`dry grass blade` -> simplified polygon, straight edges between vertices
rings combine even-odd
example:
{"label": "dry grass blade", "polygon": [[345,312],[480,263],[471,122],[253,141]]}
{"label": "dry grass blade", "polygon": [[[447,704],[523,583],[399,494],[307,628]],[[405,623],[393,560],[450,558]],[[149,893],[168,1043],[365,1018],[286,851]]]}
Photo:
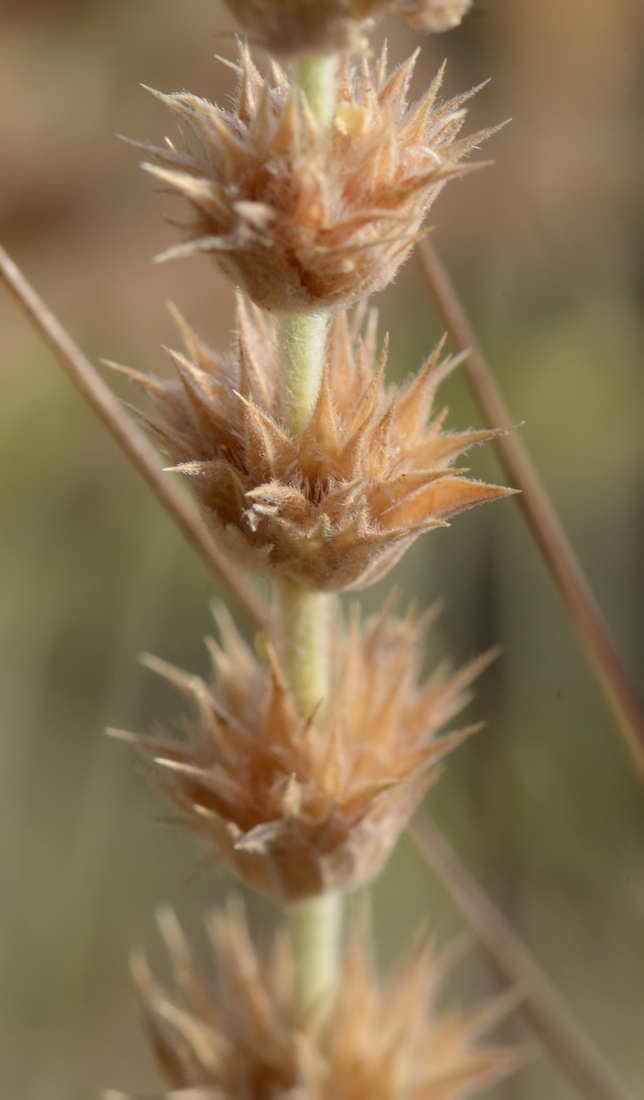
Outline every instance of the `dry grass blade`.
{"label": "dry grass blade", "polygon": [[511,430],[515,424],[475,338],[472,328],[448,273],[435,249],[426,241],[420,244],[419,254],[430,293],[446,327],[456,345],[468,353],[464,365],[479,406],[491,427],[508,430],[494,440],[503,464],[513,486],[523,491],[518,499],[533,533],[555,578],[582,640],[604,694],[640,774],[644,777],[644,714],[641,703],[629,681],[619,653],[590,586],[566,533],[533,465],[531,458],[516,432]]}
{"label": "dry grass blade", "polygon": [[466,918],[488,958],[504,981],[520,987],[524,994],[517,1010],[536,1034],[568,1080],[585,1100],[633,1100],[627,1090],[592,1042],[582,1030],[554,987],[535,961],[503,915],[488,897],[449,843],[427,817],[418,815],[411,829],[411,835],[421,855],[444,885]]}
{"label": "dry grass blade", "polygon": [[75,386],[86,399],[183,532],[211,569],[223,579],[249,616],[260,626],[264,626],[269,615],[261,599],[238,569],[216,545],[205,524],[177,490],[169,476],[162,471],[155,451],[95,369],[28,282],[4,249],[0,245],[0,277],[25,311],[27,316],[71,378]]}

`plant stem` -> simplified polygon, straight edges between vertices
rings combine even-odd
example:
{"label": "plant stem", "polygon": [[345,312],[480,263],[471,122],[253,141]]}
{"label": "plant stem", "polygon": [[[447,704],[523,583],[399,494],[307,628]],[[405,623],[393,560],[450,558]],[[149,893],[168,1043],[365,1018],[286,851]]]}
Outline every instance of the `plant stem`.
{"label": "plant stem", "polygon": [[294,904],[289,910],[289,920],[295,955],[296,973],[296,993],[298,1006],[304,1010],[332,990],[338,970],[342,912],[341,896],[335,893],[326,893],[319,897]]}
{"label": "plant stem", "polygon": [[[311,591],[289,581],[281,581],[279,587],[286,674],[300,714],[306,718],[325,705],[329,691],[330,597],[324,593]],[[315,1000],[333,989],[337,973],[342,917],[342,897],[335,893],[327,893],[291,906],[289,920],[296,963],[296,984],[299,1007],[305,1009]],[[293,438],[297,439],[307,427],[318,396],[325,357],[327,322],[326,314],[295,314],[283,318],[280,327],[281,380],[281,404],[284,421]],[[337,62],[336,57],[306,56],[295,64],[295,79],[305,96],[311,111],[322,127],[329,126],[335,101],[335,77]]]}
{"label": "plant stem", "polygon": [[285,579],[279,585],[286,669],[287,677],[299,711],[303,716],[308,717],[325,702],[328,693],[329,671],[329,614],[332,597],[325,593],[307,590]]}
{"label": "plant stem", "polygon": [[294,437],[299,437],[307,424],[318,396],[324,363],[327,326],[327,314],[294,314],[283,318],[280,325],[281,379],[281,404],[282,414]]}
{"label": "plant stem", "polygon": [[325,127],[330,123],[335,103],[335,82],[337,67],[337,56],[332,55],[304,55],[295,64],[295,78],[298,85],[305,95],[309,106],[316,119]]}
{"label": "plant stem", "polygon": [[[282,359],[281,386],[282,413],[293,435],[298,437],[306,426],[318,395],[324,362],[327,325],[327,315],[311,313],[286,316],[280,326],[281,355]],[[331,120],[335,102],[335,81],[338,59],[334,56],[305,55],[296,62],[294,68],[295,81],[303,93],[312,113],[322,127],[327,127]]]}
{"label": "plant stem", "polygon": [[563,1073],[584,1100],[629,1100],[629,1093],[591,1039],[585,1034],[558,992],[518,937],[505,917],[489,898],[447,840],[426,815],[418,815],[410,831],[420,854],[444,885],[470,925],[481,947],[503,980],[517,987],[523,995],[517,1009],[539,1038]]}
{"label": "plant stem", "polygon": [[429,291],[448,331],[457,346],[468,353],[464,364],[473,391],[489,426],[507,429],[507,434],[497,437],[496,444],[502,463],[514,486],[522,490],[517,499],[558,586],[583,643],[589,662],[641,778],[644,778],[644,709],[628,677],[622,660],[587,578],[526,448],[515,430],[515,423],[500,392],[447,270],[435,249],[426,241],[420,245],[419,253]]}
{"label": "plant stem", "polygon": [[[325,705],[329,689],[329,665],[330,615],[332,596],[303,588],[285,579],[279,583],[281,622],[287,679],[301,715],[306,718]],[[342,918],[342,896],[337,893],[326,893],[312,899],[294,904],[288,914],[296,965],[296,985],[298,1004],[304,1011],[316,999],[332,990],[337,972]]]}
{"label": "plant stem", "polygon": [[4,249],[0,245],[0,278],[18,301],[33,326],[37,330],[69,376],[77,389],[91,406],[190,542],[196,548],[211,570],[226,583],[241,605],[258,627],[263,628],[270,616],[260,596],[239,569],[215,543],[206,525],[177,488],[171,477],[161,469],[156,451],[90,362],[36,292]]}

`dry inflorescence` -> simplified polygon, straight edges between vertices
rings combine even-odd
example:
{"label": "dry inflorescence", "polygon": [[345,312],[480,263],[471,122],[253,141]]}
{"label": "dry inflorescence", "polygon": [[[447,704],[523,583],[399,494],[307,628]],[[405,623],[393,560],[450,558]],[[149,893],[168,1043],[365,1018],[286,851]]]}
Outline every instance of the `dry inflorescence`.
{"label": "dry inflorescence", "polygon": [[356,929],[346,948],[331,1011],[300,1012],[296,1002],[293,951],[286,936],[278,935],[271,951],[260,956],[254,948],[241,912],[230,907],[228,913],[216,917],[208,924],[216,963],[216,981],[212,985],[201,978],[174,914],[164,910],[159,921],[173,964],[177,989],[171,996],[155,981],[143,957],[135,960],[134,967],[157,1060],[170,1088],[163,1097],[193,1097],[197,1100],[376,1100],[466,1100],[506,1075],[518,1062],[517,1052],[498,1045],[479,1045],[477,1041],[506,1015],[513,998],[506,996],[492,998],[473,1011],[439,1010],[437,1002],[450,960],[450,952],[440,953],[423,943],[380,987],[373,975],[364,943]]}
{"label": "dry inflorescence", "polygon": [[276,56],[287,56],[304,52],[327,53],[362,50],[368,47],[364,32],[372,29],[375,20],[390,13],[401,14],[413,28],[437,33],[449,30],[457,26],[471,5],[471,0],[419,0],[415,3],[407,3],[403,0],[225,0],[228,6],[244,30],[256,41]]}
{"label": "dry inflorescence", "polygon": [[343,67],[339,76],[337,100],[328,130],[313,117],[301,91],[284,70],[273,64],[270,75],[263,77],[254,66],[246,47],[241,47],[235,107],[229,112],[192,94],[159,95],[192,134],[194,140],[185,150],[168,141],[166,148],[145,147],[155,161],[144,166],[178,195],[188,199],[195,218],[186,226],[188,241],[167,251],[164,258],[202,252],[212,255],[224,272],[263,309],[291,312],[318,311],[345,307],[388,285],[417,240],[427,211],[449,178],[467,171],[463,160],[492,130],[457,139],[465,118],[463,106],[472,91],[441,104],[436,102],[442,79],[442,70],[419,102],[409,105],[407,96],[416,56],[389,74],[384,50],[378,62]]}
{"label": "dry inflorescence", "polygon": [[385,386],[386,349],[377,350],[374,313],[364,330],[341,313],[331,326],[320,392],[309,425],[298,440],[292,439],[282,423],[279,378],[280,363],[274,323],[239,304],[239,354],[231,361],[210,351],[180,317],[187,355],[172,354],[179,382],[163,381],[123,369],[147,388],[160,415],[145,419],[176,467],[188,475],[200,502],[224,543],[251,568],[271,571],[311,589],[334,591],[363,587],[381,578],[421,533],[447,524],[454,515],[477,504],[506,496],[512,490],[471,480],[451,465],[459,454],[497,434],[487,430],[443,432],[446,409],[431,417],[437,386],[461,360],[455,358],[442,361],[437,348],[416,377],[402,387]]}
{"label": "dry inflorescence", "polygon": [[397,618],[390,603],[364,624],[356,606],[343,627],[338,616],[322,629],[319,593],[358,589],[381,579],[417,537],[473,505],[505,496],[512,490],[471,480],[455,459],[498,434],[490,430],[443,431],[447,410],[434,410],[435,391],[461,358],[443,359],[440,344],[415,377],[399,387],[385,384],[387,347],[378,348],[376,313],[366,309],[367,296],[389,284],[419,237],[428,211],[448,180],[469,170],[463,160],[492,130],[460,138],[470,92],[441,103],[442,69],[419,101],[408,101],[416,56],[390,72],[385,48],[376,60],[367,59],[363,34],[377,17],[396,10],[414,26],[437,32],[458,24],[469,0],[228,0],[245,28],[275,54],[347,52],[335,62],[308,56],[287,72],[272,59],[266,76],[258,71],[245,44],[240,46],[235,100],[230,111],[188,93],[154,94],[173,111],[188,134],[186,145],[147,146],[146,169],[191,207],[183,242],[159,258],[207,253],[240,290],[236,354],[214,354],[175,310],[186,351],[170,353],[177,376],[169,380],[118,367],[147,390],[155,410],[144,418],[176,470],[187,476],[216,537],[242,564],[280,580],[274,620],[251,649],[223,609],[218,612],[219,641],[207,640],[213,671],[211,684],[151,657],[145,662],[191,698],[196,714],[180,735],[124,736],[140,748],[160,789],[188,827],[207,839],[215,856],[253,888],[300,913],[292,941],[282,933],[267,958],[257,956],[239,910],[217,918],[210,925],[220,981],[213,991],[200,979],[175,917],[166,911],[161,924],[173,962],[178,998],[165,994],[140,958],[135,966],[153,1047],[175,1100],[464,1100],[509,1072],[518,1054],[475,1042],[509,1005],[506,997],[473,1013],[437,1014],[435,999],[446,964],[425,946],[382,988],[374,981],[360,935],[354,931],[338,972],[316,975],[317,999],[311,997],[310,972],[331,962],[317,957],[321,907],[309,901],[362,887],[376,877],[449,753],[479,726],[442,731],[470,700],[470,685],[495,654],[487,653],[454,672],[444,663],[421,679],[422,642],[432,616]]}
{"label": "dry inflorescence", "polygon": [[208,640],[215,676],[213,686],[150,657],[147,663],[190,696],[199,711],[186,742],[162,736],[134,739],[154,765],[156,779],[166,796],[179,808],[186,823],[215,843],[217,854],[247,882],[279,901],[292,901],[330,891],[352,889],[370,880],[379,870],[436,774],[438,761],[478,727],[473,726],[440,736],[436,735],[469,700],[469,686],[494,655],[484,654],[454,673],[442,664],[422,686],[418,682],[426,620],[396,619],[388,606],[363,627],[355,613],[345,631],[336,630],[329,695],[312,714],[301,716],[285,680],[277,652],[267,643],[267,661],[256,659],[223,611],[217,615],[223,645]]}

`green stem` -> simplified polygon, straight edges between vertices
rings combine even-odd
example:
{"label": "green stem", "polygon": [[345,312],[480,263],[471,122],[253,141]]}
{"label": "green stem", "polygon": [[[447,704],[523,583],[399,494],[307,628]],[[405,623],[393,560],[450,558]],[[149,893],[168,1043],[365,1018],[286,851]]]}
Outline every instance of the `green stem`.
{"label": "green stem", "polygon": [[308,103],[314,115],[323,126],[330,124],[335,104],[335,84],[337,68],[337,57],[333,55],[303,55],[295,64],[295,78],[298,85],[304,93]]}
{"label": "green stem", "polygon": [[339,950],[342,916],[342,897],[335,893],[327,893],[318,898],[297,903],[292,906],[289,913],[289,919],[295,954],[297,1003],[303,1010],[332,990],[339,967]]}
{"label": "green stem", "polygon": [[[279,586],[286,674],[300,714],[305,718],[326,704],[329,692],[330,597],[324,593],[308,590],[289,581],[282,581]],[[333,990],[339,966],[339,949],[342,919],[342,899],[340,894],[327,893],[290,906],[289,919],[296,965],[296,984],[299,1006],[304,1009],[321,996]],[[281,404],[284,421],[295,441],[307,427],[318,397],[325,356],[327,319],[325,314],[297,314],[284,317],[280,325],[281,381]],[[330,124],[334,108],[337,59],[333,57],[306,56],[295,64],[295,78],[318,122],[325,128]]]}
{"label": "green stem", "polygon": [[[282,320],[280,329],[282,365],[281,382],[281,402],[283,415],[294,437],[298,437],[306,427],[318,396],[324,361],[327,326],[327,314],[291,314]],[[330,124],[335,103],[335,85],[337,58],[333,56],[306,55],[295,63],[295,81],[303,92],[315,118],[325,127]]]}
{"label": "green stem", "polygon": [[332,597],[324,593],[309,590],[285,580],[280,582],[280,597],[284,651],[287,678],[299,711],[303,716],[308,717],[319,707],[324,706],[329,686],[329,614]]}
{"label": "green stem", "polygon": [[319,393],[325,354],[327,325],[327,314],[293,314],[283,318],[280,324],[281,361],[281,406],[284,419],[294,437],[299,437],[308,423]]}
{"label": "green stem", "polygon": [[[286,674],[299,711],[305,718],[325,707],[329,690],[330,615],[332,596],[316,591],[311,591],[284,579],[279,585]],[[290,906],[288,916],[295,958],[297,1003],[304,1010],[320,997],[332,991],[338,970],[343,901],[339,893],[326,893]]]}

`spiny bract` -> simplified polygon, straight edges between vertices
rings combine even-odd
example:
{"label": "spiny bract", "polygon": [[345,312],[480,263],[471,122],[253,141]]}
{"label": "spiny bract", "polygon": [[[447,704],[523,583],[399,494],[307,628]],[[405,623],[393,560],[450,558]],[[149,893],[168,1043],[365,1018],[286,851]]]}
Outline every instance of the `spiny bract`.
{"label": "spiny bract", "polygon": [[437,737],[437,733],[469,700],[469,686],[492,657],[478,657],[453,675],[444,664],[421,686],[418,681],[425,621],[395,618],[389,605],[362,628],[355,613],[346,631],[334,628],[330,692],[313,713],[301,717],[284,679],[279,657],[272,645],[266,645],[268,661],[259,661],[242,640],[228,615],[217,614],[223,645],[208,641],[215,674],[214,686],[152,658],[146,662],[191,697],[199,715],[186,742],[160,737],[134,738],[154,764],[156,780],[190,826],[213,841],[220,856],[250,884],[281,901],[354,888],[375,876],[437,773],[436,764],[478,726]]}
{"label": "spiny bract", "polygon": [[177,990],[170,996],[154,979],[143,957],[135,958],[134,973],[142,998],[151,1042],[160,1067],[171,1089],[162,1097],[201,1100],[462,1100],[476,1095],[517,1067],[522,1057],[518,1051],[498,1045],[478,1045],[478,1039],[508,1013],[517,997],[507,993],[488,1000],[472,1011],[440,1010],[436,1004],[451,961],[450,952],[438,953],[431,945],[422,944],[388,979],[383,989],[375,979],[359,929],[355,929],[345,950],[331,1011],[297,1009],[292,949],[285,933],[278,934],[271,951],[260,955],[253,946],[240,908],[230,906],[227,913],[216,915],[208,924],[216,963],[216,984],[204,982],[173,912],[162,910],[159,922],[173,963]]}
{"label": "spiny bract", "polygon": [[429,417],[438,385],[460,361],[458,357],[441,361],[439,347],[412,381],[400,387],[385,385],[386,346],[378,352],[374,313],[362,332],[359,316],[351,322],[344,313],[333,319],[320,391],[309,425],[297,440],[288,435],[281,413],[279,359],[274,322],[239,303],[239,354],[232,362],[210,351],[180,317],[187,355],[171,353],[179,382],[166,382],[121,368],[149,391],[160,415],[145,419],[177,469],[187,475],[219,538],[250,568],[274,572],[311,589],[333,591],[362,587],[380,579],[422,532],[447,525],[452,516],[474,505],[503,497],[513,490],[465,478],[466,470],[451,468],[456,457],[471,447],[495,437],[494,430],[442,431],[447,409]]}
{"label": "spiny bract", "polygon": [[155,160],[144,167],[175,192],[189,200],[195,218],[186,226],[188,242],[168,250],[162,258],[205,252],[214,256],[221,269],[263,309],[291,312],[318,311],[345,307],[386,286],[417,240],[428,209],[449,178],[467,171],[461,162],[491,131],[456,140],[465,118],[463,105],[473,91],[437,105],[443,70],[420,101],[409,106],[407,95],[417,55],[389,74],[384,51],[378,62],[343,67],[339,76],[337,101],[329,129],[317,123],[293,79],[274,62],[266,78],[256,69],[245,46],[241,47],[236,104],[230,112],[192,94],[157,95],[178,117],[195,139],[185,150],[168,141],[166,148],[145,147]]}

